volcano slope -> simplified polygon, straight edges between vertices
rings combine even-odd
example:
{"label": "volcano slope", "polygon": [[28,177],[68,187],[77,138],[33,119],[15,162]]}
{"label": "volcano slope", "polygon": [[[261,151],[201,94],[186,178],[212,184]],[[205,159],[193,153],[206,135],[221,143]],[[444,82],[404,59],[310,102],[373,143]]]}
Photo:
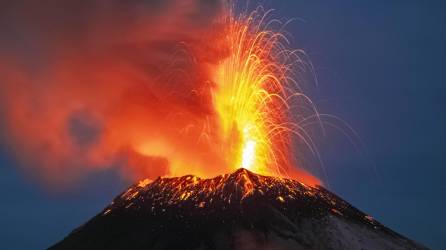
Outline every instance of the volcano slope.
{"label": "volcano slope", "polygon": [[60,242],[49,248],[53,250],[66,249],[215,249],[277,249],[281,250],[318,249],[427,249],[422,246],[394,232],[322,187],[310,187],[294,180],[257,175],[245,169],[240,169],[231,174],[223,175],[210,179],[202,179],[191,175],[174,178],[159,178],[152,182],[145,180],[131,187],[113,200],[111,204],[84,225],[75,230]]}

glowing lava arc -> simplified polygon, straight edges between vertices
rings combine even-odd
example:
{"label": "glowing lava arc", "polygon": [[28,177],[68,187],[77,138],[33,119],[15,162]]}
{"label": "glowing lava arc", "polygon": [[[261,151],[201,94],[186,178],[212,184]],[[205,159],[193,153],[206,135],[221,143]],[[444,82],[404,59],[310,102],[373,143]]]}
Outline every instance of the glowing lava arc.
{"label": "glowing lava arc", "polygon": [[290,100],[294,97],[303,99],[310,107],[313,116],[318,113],[309,99],[301,92],[296,80],[293,79],[293,69],[296,64],[304,64],[298,53],[302,51],[292,51],[285,48],[288,43],[286,38],[282,33],[273,31],[267,27],[275,20],[268,23],[264,21],[269,13],[259,8],[247,16],[241,15],[237,18],[231,13],[227,18],[228,26],[226,36],[226,41],[229,46],[229,55],[219,64],[216,76],[217,89],[214,94],[214,99],[217,111],[221,121],[225,143],[229,148],[231,158],[227,161],[235,168],[242,167],[261,174],[274,175],[286,175],[292,164],[290,161],[292,136],[297,136],[312,148],[311,138],[305,132],[294,120],[290,114],[291,108]]}

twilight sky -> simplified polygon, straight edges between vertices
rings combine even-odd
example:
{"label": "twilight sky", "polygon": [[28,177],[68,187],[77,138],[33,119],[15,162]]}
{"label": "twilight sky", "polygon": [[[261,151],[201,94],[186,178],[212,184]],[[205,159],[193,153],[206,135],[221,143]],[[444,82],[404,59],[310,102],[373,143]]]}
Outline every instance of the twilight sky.
{"label": "twilight sky", "polygon": [[[317,71],[319,85],[311,90],[310,94],[322,112],[336,115],[346,121],[359,133],[367,148],[367,154],[358,153],[345,137],[332,131],[325,137],[319,138],[320,149],[326,166],[328,188],[358,208],[371,215],[390,228],[433,249],[446,249],[444,212],[446,208],[446,129],[446,77],[444,73],[446,53],[446,5],[440,1],[347,1],[267,1],[265,7],[277,9],[276,14],[288,18],[298,18],[286,28],[294,36],[293,47],[302,48],[307,52]],[[43,249],[60,240],[72,230],[96,214],[130,183],[122,180],[113,168],[92,174],[82,179],[76,187],[62,193],[50,192],[17,168],[13,153],[4,146],[0,151],[0,195],[2,202],[0,209],[0,249]]]}

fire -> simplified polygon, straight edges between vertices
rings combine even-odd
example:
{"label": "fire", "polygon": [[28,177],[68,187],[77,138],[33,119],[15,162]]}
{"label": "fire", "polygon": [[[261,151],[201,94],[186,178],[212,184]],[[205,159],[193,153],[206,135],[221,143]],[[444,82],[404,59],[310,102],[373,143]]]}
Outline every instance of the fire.
{"label": "fire", "polygon": [[261,174],[278,175],[286,175],[291,168],[290,153],[290,144],[293,134],[300,134],[299,127],[289,116],[290,107],[289,100],[294,96],[304,95],[296,90],[295,82],[291,77],[293,51],[286,49],[287,40],[281,33],[265,28],[265,22],[268,12],[264,13],[259,9],[246,16],[242,15],[238,17],[231,15],[227,18],[228,25],[226,36],[226,42],[229,47],[229,55],[218,66],[215,81],[217,85],[214,95],[215,106],[220,119],[225,142],[224,146],[230,148],[229,163],[234,169],[242,167]]}
{"label": "fire", "polygon": [[[134,181],[145,179],[153,180],[160,176],[179,176],[191,174],[206,178],[232,172],[241,167],[259,174],[296,178],[310,185],[320,182],[304,171],[296,160],[303,157],[293,152],[303,146],[317,152],[305,127],[316,121],[317,113],[309,98],[304,95],[299,86],[306,73],[312,73],[303,53],[287,49],[288,43],[276,21],[269,18],[270,13],[259,8],[249,14],[239,14],[219,1],[210,5],[198,0],[174,0],[164,4],[150,3],[141,4],[133,1],[112,3],[106,8],[101,4],[80,6],[69,11],[70,15],[60,15],[54,1],[36,9],[28,2],[20,2],[11,11],[17,12],[11,26],[27,43],[7,42],[12,48],[0,48],[6,56],[0,63],[0,119],[6,146],[18,155],[20,162],[32,176],[39,176],[46,184],[61,186],[76,182],[81,175],[116,166],[123,177]],[[37,61],[35,55],[46,55]],[[69,29],[64,25],[47,25],[69,23]],[[148,181],[142,181],[140,186],[148,185]],[[295,141],[303,142],[296,146]]]}
{"label": "fire", "polygon": [[242,163],[241,166],[243,168],[251,169],[253,168],[253,164],[256,156],[255,153],[256,141],[249,139],[245,144],[243,147]]}
{"label": "fire", "polygon": [[[309,100],[299,89],[297,81],[293,79],[293,66],[303,61],[296,56],[296,51],[287,49],[287,39],[283,34],[267,28],[268,24],[264,21],[268,18],[269,12],[265,12],[260,8],[247,15],[236,15],[230,10],[224,18],[223,40],[215,44],[218,51],[225,51],[225,55],[217,63],[214,70],[211,74],[213,85],[209,88],[212,108],[216,111],[208,118],[216,122],[205,123],[203,130],[197,137],[198,145],[211,149],[215,153],[205,161],[192,159],[182,155],[184,150],[173,147],[171,143],[142,140],[134,149],[142,155],[166,157],[169,161],[170,175],[176,176],[187,174],[192,174],[208,177],[233,171],[239,168],[244,168],[259,174],[299,178],[302,181],[312,184],[320,183],[316,179],[298,171],[292,161],[291,144],[294,135],[305,141],[310,141],[303,128],[293,121],[292,99],[297,97]],[[195,125],[191,124],[183,131],[188,131]],[[310,101],[310,110],[315,110]],[[302,118],[306,116],[301,113]]]}
{"label": "fire", "polygon": [[134,211],[148,207],[153,215],[166,214],[166,209],[173,207],[176,215],[185,208],[188,214],[195,211],[202,212],[212,212],[234,208],[238,209],[251,201],[260,202],[260,200],[267,201],[281,209],[287,209],[292,204],[299,203],[303,200],[315,205],[314,201],[321,197],[323,202],[328,203],[327,209],[337,207],[337,214],[342,216],[338,210],[346,210],[342,202],[333,197],[324,194],[324,189],[319,186],[309,187],[299,181],[278,177],[258,175],[245,169],[239,169],[231,173],[220,175],[207,179],[190,175],[179,177],[173,177],[159,178],[145,185],[134,185],[119,196],[103,211],[102,216],[117,212],[121,208]]}

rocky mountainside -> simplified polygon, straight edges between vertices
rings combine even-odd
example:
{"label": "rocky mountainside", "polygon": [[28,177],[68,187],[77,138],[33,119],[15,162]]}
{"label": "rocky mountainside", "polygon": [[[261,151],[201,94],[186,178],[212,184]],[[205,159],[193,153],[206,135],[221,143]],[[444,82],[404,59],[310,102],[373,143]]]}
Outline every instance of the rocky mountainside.
{"label": "rocky mountainside", "polygon": [[427,249],[398,234],[382,225],[370,216],[363,213],[323,187],[311,187],[294,180],[257,175],[245,169],[240,169],[231,174],[223,175],[210,179],[203,179],[191,175],[173,178],[159,178],[154,181],[144,180],[133,186],[117,197],[102,212],[74,231],[50,249],[179,249],[277,249],[281,250],[296,249]]}

